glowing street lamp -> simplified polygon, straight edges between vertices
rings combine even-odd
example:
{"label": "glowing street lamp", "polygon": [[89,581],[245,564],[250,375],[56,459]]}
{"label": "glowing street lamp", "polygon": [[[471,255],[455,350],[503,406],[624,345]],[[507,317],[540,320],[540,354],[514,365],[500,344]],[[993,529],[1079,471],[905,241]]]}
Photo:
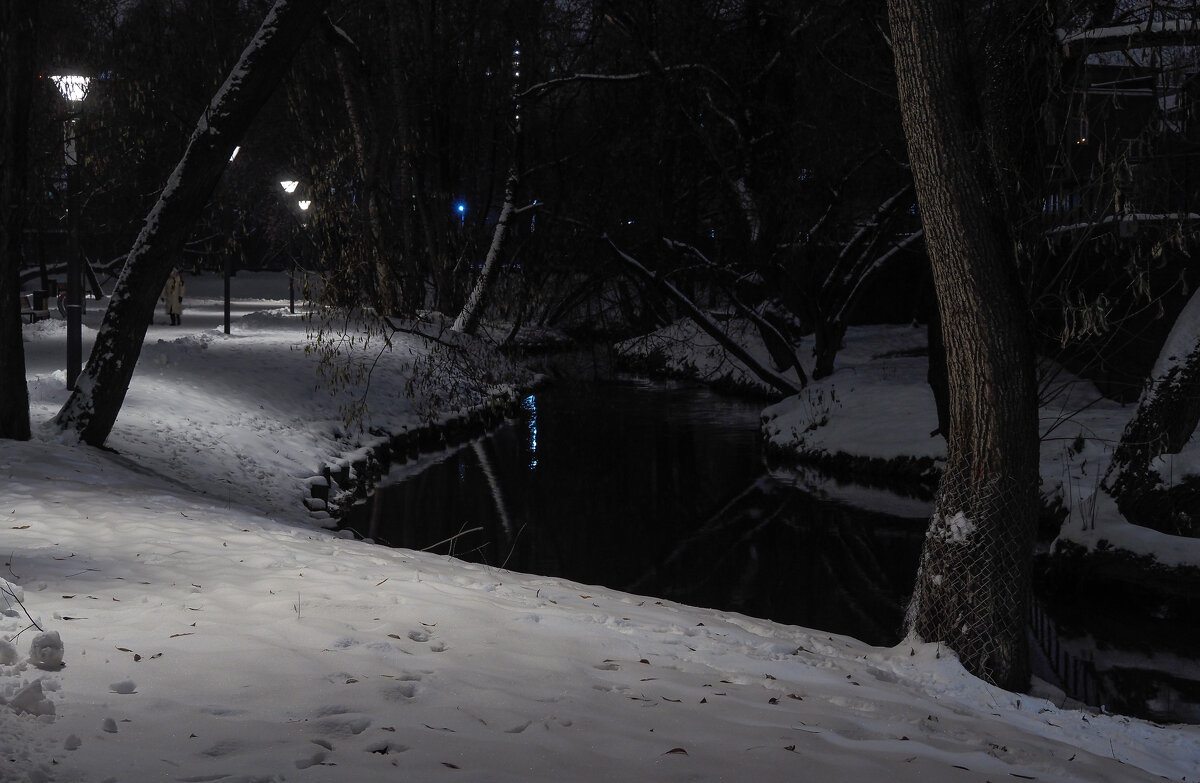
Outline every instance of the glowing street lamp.
{"label": "glowing street lamp", "polygon": [[[293,254],[293,263],[289,273],[289,295],[290,303],[289,308],[290,312],[294,314],[295,310],[295,282],[296,260]],[[280,184],[284,192],[290,195],[295,193],[300,183],[295,180],[282,180]],[[307,199],[301,199],[297,201],[298,208],[303,212],[307,212],[312,205],[312,201]],[[300,226],[305,227],[306,223],[302,222]]]}
{"label": "glowing street lamp", "polygon": [[75,75],[55,75],[50,77],[65,99],[72,102],[82,102],[87,96],[91,81],[90,77]]}
{"label": "glowing street lamp", "polygon": [[458,203],[456,209],[460,216],[460,226],[465,225],[465,203]]}
{"label": "glowing street lamp", "polygon": [[78,236],[78,210],[76,205],[78,186],[78,159],[76,143],[78,114],[89,90],[91,78],[79,75],[56,75],[49,77],[70,106],[68,115],[64,122],[64,159],[67,177],[67,190],[68,246],[66,299],[67,333],[66,385],[69,390],[75,389],[82,362],[81,329],[83,305],[81,258]]}

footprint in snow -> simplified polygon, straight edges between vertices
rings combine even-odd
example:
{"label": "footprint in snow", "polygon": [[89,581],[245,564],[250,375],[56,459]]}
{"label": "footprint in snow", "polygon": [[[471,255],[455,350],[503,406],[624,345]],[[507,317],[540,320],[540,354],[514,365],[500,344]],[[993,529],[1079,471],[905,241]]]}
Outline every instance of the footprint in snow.
{"label": "footprint in snow", "polygon": [[313,753],[309,756],[295,761],[294,763],[297,769],[301,770],[321,764],[326,760],[327,753],[324,749]]}
{"label": "footprint in snow", "polygon": [[417,686],[415,682],[408,681],[398,683],[382,691],[383,696],[390,701],[406,701],[415,697],[417,693]]}
{"label": "footprint in snow", "polygon": [[237,754],[243,750],[243,746],[241,742],[233,739],[226,739],[217,742],[201,752],[201,755],[216,758]]}
{"label": "footprint in snow", "polygon": [[360,734],[372,724],[372,719],[360,713],[352,712],[345,707],[337,706],[332,706],[318,710],[316,726],[322,735],[328,737],[347,737]]}

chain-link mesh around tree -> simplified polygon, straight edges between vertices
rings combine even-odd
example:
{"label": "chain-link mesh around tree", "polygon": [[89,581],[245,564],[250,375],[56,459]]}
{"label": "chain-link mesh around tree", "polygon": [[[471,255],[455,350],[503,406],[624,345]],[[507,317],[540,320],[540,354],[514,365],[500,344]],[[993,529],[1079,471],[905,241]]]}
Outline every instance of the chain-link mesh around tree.
{"label": "chain-link mesh around tree", "polygon": [[942,477],[926,539],[906,622],[909,632],[924,640],[946,642],[969,671],[990,682],[1012,688],[1011,672],[1027,672],[1028,650],[1024,625],[1030,598],[1031,555],[1036,520],[1026,507],[1028,494],[1014,478],[999,476],[977,478],[968,465]]}

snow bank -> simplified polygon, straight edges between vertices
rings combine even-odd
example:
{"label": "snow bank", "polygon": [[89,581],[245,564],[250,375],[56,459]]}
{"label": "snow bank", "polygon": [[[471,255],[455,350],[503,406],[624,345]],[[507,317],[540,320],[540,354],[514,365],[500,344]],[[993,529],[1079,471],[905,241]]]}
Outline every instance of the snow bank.
{"label": "snow bank", "polygon": [[[423,781],[838,780],[844,783],[1025,779],[1088,783],[1194,779],[1200,760],[1200,730],[1061,709],[1042,699],[999,691],[972,677],[935,644],[872,648],[852,639],[555,579],[537,577],[343,539],[316,527],[294,497],[311,462],[350,451],[356,439],[335,424],[336,403],[315,387],[298,320],[272,315],[270,330],[249,318],[229,337],[201,324],[213,314],[192,306],[181,327],[155,326],[114,437],[117,453],[63,445],[44,432],[31,443],[9,443],[0,454],[7,578],[21,601],[0,611],[0,640],[62,654],[59,671],[39,669],[27,656],[0,654],[0,779],[18,781],[283,780]],[[65,396],[58,368],[62,346],[49,330],[29,329],[30,387],[38,420],[46,421]],[[413,412],[398,390],[413,343],[372,383],[372,424],[404,426]]]}

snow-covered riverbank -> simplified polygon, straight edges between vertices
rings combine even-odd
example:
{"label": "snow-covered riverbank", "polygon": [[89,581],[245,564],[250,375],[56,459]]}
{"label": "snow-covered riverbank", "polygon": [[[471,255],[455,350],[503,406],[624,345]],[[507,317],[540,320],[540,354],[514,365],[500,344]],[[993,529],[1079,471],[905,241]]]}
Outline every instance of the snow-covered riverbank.
{"label": "snow-covered riverbank", "polygon": [[[217,330],[219,303],[195,287],[185,303],[184,327],[154,326],[110,444],[117,454],[65,444],[43,425],[66,397],[61,367],[65,337],[61,320],[25,327],[36,439],[0,452],[6,590],[0,633],[13,647],[0,649],[0,769],[4,780],[347,780],[597,781],[606,780],[981,781],[1012,777],[1050,781],[1196,780],[1200,763],[1200,730],[1061,709],[1045,699],[999,691],[971,677],[934,645],[870,648],[855,640],[558,580],[530,576],[339,538],[298,503],[306,475],[356,445],[342,425],[338,400],[316,386],[313,357],[303,351],[304,323],[283,309],[287,279],[239,277],[237,320],[229,337]],[[401,389],[420,345],[414,341],[379,361],[369,389],[370,427],[393,431],[420,421]],[[28,661],[31,643],[42,632],[59,634],[64,666]]]}

